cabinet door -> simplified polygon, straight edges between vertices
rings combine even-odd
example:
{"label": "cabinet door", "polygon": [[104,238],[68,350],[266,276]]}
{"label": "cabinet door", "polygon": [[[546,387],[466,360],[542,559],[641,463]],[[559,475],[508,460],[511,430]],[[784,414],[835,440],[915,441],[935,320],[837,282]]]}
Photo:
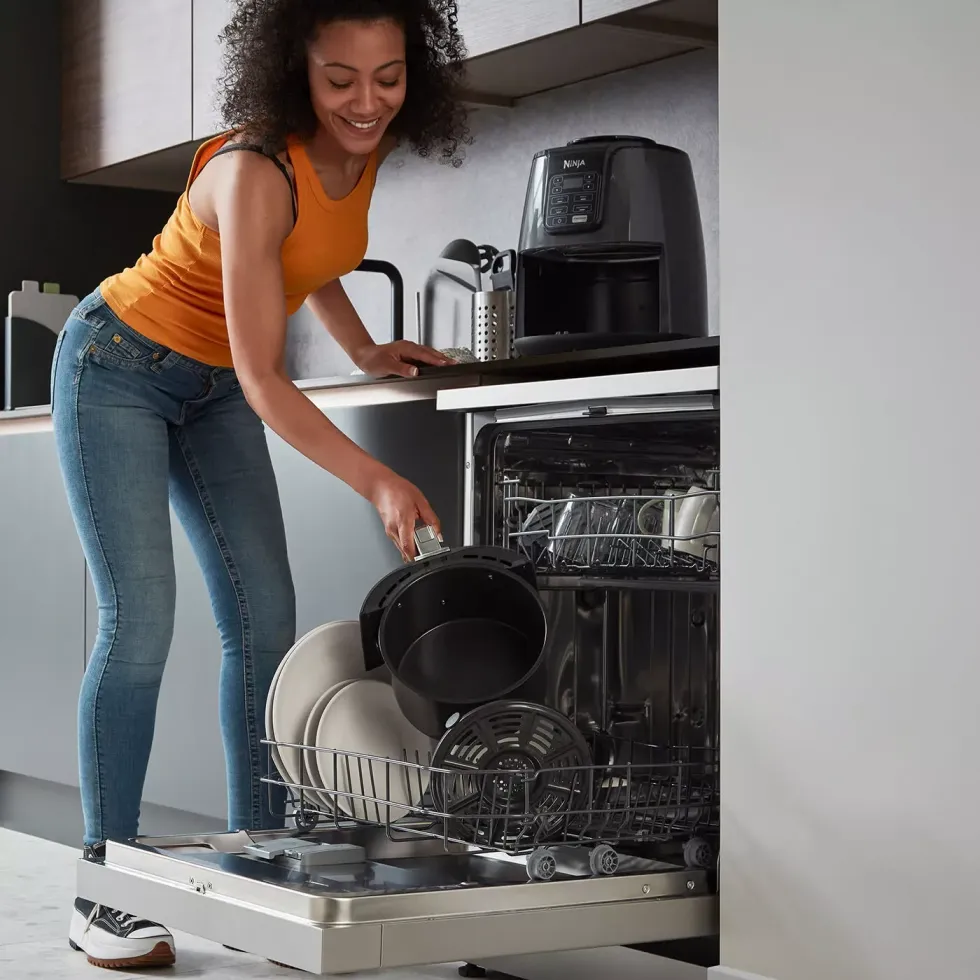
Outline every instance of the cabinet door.
{"label": "cabinet door", "polygon": [[77,703],[85,656],[85,565],[65,495],[51,431],[0,437],[0,612],[0,769],[56,782],[77,785]]}
{"label": "cabinet door", "polygon": [[582,23],[586,23],[600,19],[635,10],[639,8],[651,6],[651,0],[582,0],[581,8],[582,18]]}
{"label": "cabinet door", "polygon": [[218,85],[222,68],[222,47],[219,41],[219,35],[231,18],[235,5],[234,0],[193,0],[193,140],[204,139],[217,133],[223,128],[217,103]]}
{"label": "cabinet door", "polygon": [[190,141],[192,129],[191,70],[191,0],[66,0],[63,6],[62,117],[62,176],[72,177]]}
{"label": "cabinet door", "polygon": [[486,0],[458,0],[458,25],[467,46],[468,57],[472,58],[574,27],[579,24],[579,0],[525,0],[505,3]]}

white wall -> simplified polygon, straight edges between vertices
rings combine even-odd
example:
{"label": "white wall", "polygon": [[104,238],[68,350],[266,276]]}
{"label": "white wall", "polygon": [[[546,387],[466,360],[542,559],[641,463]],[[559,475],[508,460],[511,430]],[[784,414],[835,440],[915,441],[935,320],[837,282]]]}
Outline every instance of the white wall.
{"label": "white wall", "polygon": [[722,962],[731,967],[785,980],[969,980],[980,976],[980,854],[976,825],[980,808],[980,520],[977,513],[980,455],[980,8],[976,0],[722,0],[720,25],[721,303],[725,525],[722,656],[723,753]]}
{"label": "white wall", "polygon": [[[382,167],[371,210],[369,256],[398,264],[405,279],[407,312],[406,334],[415,339],[414,297],[443,246],[456,237],[506,248],[516,246],[532,156],[538,151],[582,136],[606,133],[647,136],[685,150],[692,158],[705,238],[711,333],[718,332],[718,187],[717,56],[705,50],[525,99],[512,109],[479,110],[470,118],[474,143],[466,148],[464,166],[454,169],[401,152]],[[350,371],[350,364],[314,319],[303,310],[290,325],[290,369],[293,376],[315,377]],[[349,276],[346,287],[375,339],[385,339],[389,323],[386,284],[375,275]]]}

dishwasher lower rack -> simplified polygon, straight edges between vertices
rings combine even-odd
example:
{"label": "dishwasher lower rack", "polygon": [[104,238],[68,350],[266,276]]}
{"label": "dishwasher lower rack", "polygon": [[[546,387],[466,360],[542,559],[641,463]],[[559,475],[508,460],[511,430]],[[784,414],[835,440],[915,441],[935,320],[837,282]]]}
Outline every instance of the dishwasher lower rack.
{"label": "dishwasher lower rack", "polygon": [[456,847],[447,850],[434,840],[391,841],[382,828],[350,825],[302,835],[308,841],[363,849],[359,863],[300,871],[254,855],[256,843],[267,849],[296,831],[245,832],[108,842],[103,862],[79,861],[78,893],[90,900],[127,911],[188,933],[321,976],[438,963],[472,962],[493,957],[660,942],[718,935],[718,902],[711,873],[635,859],[616,876],[529,882],[523,866],[509,859]]}
{"label": "dishwasher lower rack", "polygon": [[288,819],[300,830],[337,829],[350,821],[381,829],[391,841],[429,840],[440,843],[447,852],[454,846],[524,858],[529,877],[547,881],[558,874],[580,875],[617,874],[622,854],[676,860],[688,867],[708,869],[715,864],[718,833],[718,757],[715,748],[659,747],[598,733],[580,740],[591,761],[585,765],[565,741],[538,714],[536,730],[516,719],[510,730],[523,726],[526,745],[516,736],[493,741],[493,713],[478,736],[459,739],[460,752],[442,760],[392,759],[297,744],[269,742],[272,768],[285,750],[297,753],[302,781],[268,777],[269,788],[285,792]]}

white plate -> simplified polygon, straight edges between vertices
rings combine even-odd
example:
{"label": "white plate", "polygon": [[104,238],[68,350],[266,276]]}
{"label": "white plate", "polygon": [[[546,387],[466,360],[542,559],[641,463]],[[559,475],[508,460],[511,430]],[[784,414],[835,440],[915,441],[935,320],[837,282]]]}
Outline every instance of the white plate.
{"label": "white plate", "polygon": [[[323,787],[328,792],[344,792],[389,802],[390,808],[339,795],[336,801],[337,808],[352,817],[363,820],[396,821],[410,812],[406,807],[417,806],[428,786],[428,767],[433,741],[416,730],[400,711],[392,688],[385,683],[364,678],[346,686],[329,701],[318,723],[316,747],[376,757],[375,761],[329,752],[316,752],[317,762]],[[380,761],[386,759],[403,761],[407,758],[409,766]]]}
{"label": "white plate", "polygon": [[[345,680],[331,687],[318,699],[310,713],[304,732],[303,742],[304,746],[315,746],[318,726],[324,710],[332,698],[345,687],[354,682],[353,680]],[[317,762],[319,754],[311,749],[305,752],[305,784],[320,790],[324,789]],[[332,798],[325,793],[311,792],[314,804],[318,804],[330,813],[335,811]]]}
{"label": "white plate", "polygon": [[[281,665],[269,697],[266,726],[270,738],[278,742],[301,744],[310,711],[324,692],[342,681],[365,677],[360,627],[356,620],[329,622],[313,629],[294,644]],[[300,750],[283,746],[273,753],[273,760],[287,782],[298,783],[301,776]]]}

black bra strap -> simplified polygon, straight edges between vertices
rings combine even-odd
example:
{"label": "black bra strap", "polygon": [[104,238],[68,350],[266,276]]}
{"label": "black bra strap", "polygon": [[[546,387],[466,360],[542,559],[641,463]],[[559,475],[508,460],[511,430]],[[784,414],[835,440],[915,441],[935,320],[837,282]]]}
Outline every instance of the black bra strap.
{"label": "black bra strap", "polygon": [[212,155],[212,158],[223,153],[239,150],[258,152],[272,161],[279,169],[287,181],[290,187],[293,217],[294,226],[298,217],[298,206],[296,190],[293,180],[287,168],[277,156],[268,152],[259,145],[255,144],[235,143],[226,143]]}

